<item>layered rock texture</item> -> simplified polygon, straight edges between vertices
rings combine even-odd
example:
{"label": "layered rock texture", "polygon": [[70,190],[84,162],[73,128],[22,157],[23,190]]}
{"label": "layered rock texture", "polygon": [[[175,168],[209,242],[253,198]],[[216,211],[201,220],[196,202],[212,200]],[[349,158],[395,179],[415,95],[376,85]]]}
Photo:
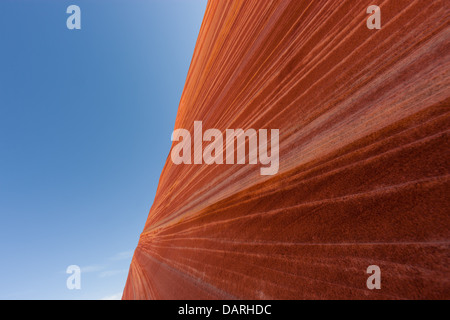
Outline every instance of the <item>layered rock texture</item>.
{"label": "layered rock texture", "polygon": [[[175,128],[185,128],[193,132],[193,121],[203,121],[203,129],[280,129],[280,171],[274,176],[261,176],[260,165],[201,165],[173,164],[169,155],[161,175],[156,196],[133,257],[123,295],[123,299],[393,299],[450,298],[450,151],[449,140],[450,118],[450,9],[447,1],[441,0],[318,1],[283,0],[275,1],[248,0],[238,1],[213,0],[208,3],[179,107]],[[381,8],[381,30],[368,29],[366,8],[374,3]],[[369,290],[366,285],[370,264],[381,268],[381,289]]]}

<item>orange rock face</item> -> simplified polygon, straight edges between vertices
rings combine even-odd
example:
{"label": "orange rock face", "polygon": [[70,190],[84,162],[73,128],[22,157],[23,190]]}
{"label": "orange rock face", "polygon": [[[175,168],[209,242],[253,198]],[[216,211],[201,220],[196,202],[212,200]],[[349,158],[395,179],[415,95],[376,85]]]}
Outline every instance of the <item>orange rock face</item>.
{"label": "orange rock face", "polygon": [[[381,30],[367,28],[367,1],[265,1],[257,0],[233,1],[211,0],[208,4],[179,107],[175,127],[192,130],[194,121],[202,121],[204,129],[279,129],[279,172],[272,176],[260,175],[260,165],[173,164],[169,155],[161,175],[156,196],[133,257],[123,295],[123,299],[383,299],[450,298],[450,183],[450,98],[450,29],[448,21],[450,10],[445,0],[423,1],[378,0],[381,11]],[[368,290],[366,284],[370,264],[381,268],[381,289]]]}

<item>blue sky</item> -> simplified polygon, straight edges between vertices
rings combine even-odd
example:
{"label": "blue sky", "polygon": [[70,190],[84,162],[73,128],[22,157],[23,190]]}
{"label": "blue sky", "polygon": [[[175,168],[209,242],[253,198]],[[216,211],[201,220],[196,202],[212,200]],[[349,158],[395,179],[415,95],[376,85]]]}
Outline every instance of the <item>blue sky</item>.
{"label": "blue sky", "polygon": [[[70,0],[0,0],[0,293],[0,299],[97,299],[119,297],[124,287],[132,253],[136,246],[152,203],[162,168],[169,153],[177,109],[206,6],[206,0]],[[65,268],[73,264],[81,266],[81,290],[67,290]],[[66,8],[73,3],[81,8],[81,30],[68,30],[66,26]]]}

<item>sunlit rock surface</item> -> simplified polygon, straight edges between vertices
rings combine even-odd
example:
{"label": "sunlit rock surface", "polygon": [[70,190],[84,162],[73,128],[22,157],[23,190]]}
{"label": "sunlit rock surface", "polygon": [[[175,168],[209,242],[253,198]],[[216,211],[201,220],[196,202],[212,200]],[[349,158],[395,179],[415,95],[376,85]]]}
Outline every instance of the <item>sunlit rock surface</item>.
{"label": "sunlit rock surface", "polygon": [[[260,165],[174,165],[169,155],[161,175],[156,196],[133,258],[123,295],[123,299],[317,299],[342,298],[361,299],[450,298],[450,203],[449,199],[450,57],[449,5],[447,1],[321,1],[231,1],[209,0],[180,103],[175,128],[192,129],[194,120],[202,120],[204,128],[280,129],[280,171],[275,176],[261,176]],[[381,8],[381,30],[368,30],[366,7],[377,3]],[[368,265],[378,265],[381,269],[381,290],[369,290],[366,286]]]}

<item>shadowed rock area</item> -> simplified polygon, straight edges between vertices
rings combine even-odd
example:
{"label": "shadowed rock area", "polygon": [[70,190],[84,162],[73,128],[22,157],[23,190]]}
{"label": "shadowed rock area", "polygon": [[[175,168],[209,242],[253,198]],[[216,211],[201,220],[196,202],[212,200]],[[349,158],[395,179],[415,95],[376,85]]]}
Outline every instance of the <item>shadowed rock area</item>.
{"label": "shadowed rock area", "polygon": [[[279,129],[279,172],[272,176],[260,176],[260,165],[201,165],[173,164],[169,155],[161,175],[154,201],[133,257],[123,295],[124,299],[413,299],[450,298],[450,183],[450,131],[450,10],[445,0],[425,1],[380,0],[376,3],[381,9],[381,30],[369,30],[366,25],[368,1],[263,1],[259,0],[231,1],[212,0],[208,3],[181,99],[174,128],[193,130],[194,120],[202,121],[204,129]],[[378,265],[381,270],[381,290],[369,290],[366,286],[368,265]]]}

